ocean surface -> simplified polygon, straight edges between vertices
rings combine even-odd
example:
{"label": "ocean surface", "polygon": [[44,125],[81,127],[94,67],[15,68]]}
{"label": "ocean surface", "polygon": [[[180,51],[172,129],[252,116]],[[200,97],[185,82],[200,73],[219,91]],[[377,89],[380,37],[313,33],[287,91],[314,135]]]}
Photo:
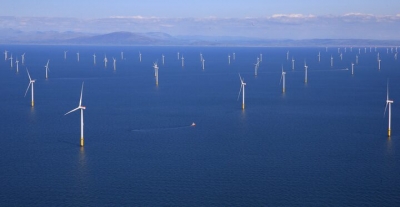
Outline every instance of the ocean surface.
{"label": "ocean surface", "polygon": [[[337,47],[325,48],[189,47],[69,46],[0,45],[0,51],[6,50],[20,61],[18,74],[14,64],[0,56],[0,206],[280,206],[400,206],[400,82],[400,64],[389,48],[363,49],[358,55],[358,48],[341,48],[343,60],[339,55]],[[80,112],[63,115],[78,106],[83,81],[84,130],[85,146],[80,148]],[[384,115],[388,79],[392,109],[392,137],[387,137],[388,117]],[[35,106],[31,107],[30,89],[24,98],[29,81],[26,67],[35,81]],[[245,83],[245,110],[241,109],[241,99],[238,95],[241,84],[239,72]],[[153,62],[159,62],[159,86],[155,84]],[[286,73],[286,92],[282,93],[281,73],[282,67]],[[256,77],[253,67],[261,53],[263,58]],[[308,83],[304,83],[304,60],[308,66]],[[45,65],[49,58],[49,78],[45,79]],[[351,76],[351,63],[356,61],[356,54],[360,57]],[[201,67],[200,52],[205,60],[205,69]],[[381,69],[378,70],[377,53],[381,57]],[[184,56],[184,68],[176,52]],[[105,54],[109,60],[106,69],[103,61]],[[295,60],[295,69],[290,68],[292,56]],[[114,72],[112,56],[116,58],[116,69]],[[20,63],[25,52],[25,64]],[[93,64],[93,53],[98,64]],[[335,62],[330,67],[331,55]],[[143,61],[139,62],[139,51]],[[163,53],[166,61],[162,65]],[[76,52],[81,53],[78,61]],[[322,54],[318,62],[318,52]]]}

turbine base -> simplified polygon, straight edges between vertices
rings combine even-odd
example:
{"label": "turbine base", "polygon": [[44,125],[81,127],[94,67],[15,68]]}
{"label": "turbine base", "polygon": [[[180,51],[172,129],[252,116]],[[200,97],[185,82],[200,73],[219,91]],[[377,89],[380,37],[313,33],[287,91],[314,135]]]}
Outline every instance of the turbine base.
{"label": "turbine base", "polygon": [[31,105],[33,108],[34,106],[34,102],[32,100]]}
{"label": "turbine base", "polygon": [[391,137],[391,129],[388,129],[388,137]]}
{"label": "turbine base", "polygon": [[83,136],[80,140],[80,146],[83,147],[84,145],[84,140]]}
{"label": "turbine base", "polygon": [[245,104],[242,104],[242,109],[245,109]]}

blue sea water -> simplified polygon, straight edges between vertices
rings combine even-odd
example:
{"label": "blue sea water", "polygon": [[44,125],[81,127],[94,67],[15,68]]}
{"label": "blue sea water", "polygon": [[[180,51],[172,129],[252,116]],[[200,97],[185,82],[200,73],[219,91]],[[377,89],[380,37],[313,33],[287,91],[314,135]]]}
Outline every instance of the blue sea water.
{"label": "blue sea water", "polygon": [[[0,51],[7,50],[20,60],[18,74],[8,61],[0,60],[0,131],[0,206],[7,206],[222,206],[400,206],[400,135],[400,111],[397,102],[400,98],[400,64],[386,48],[358,53],[358,48],[347,49],[341,61],[336,48],[291,48],[223,47],[48,46],[22,45],[0,45]],[[80,131],[80,112],[63,115],[78,106],[81,86],[84,80],[83,96],[85,131],[85,147],[79,147]],[[384,116],[388,78],[392,104],[392,138],[387,137],[388,118]],[[30,93],[23,97],[29,82],[26,67],[35,81],[35,107],[30,107]],[[241,99],[237,100],[240,87],[239,72],[246,83],[246,109],[241,110]],[[282,93],[280,82],[282,66],[286,72],[286,92]],[[159,69],[159,86],[155,84],[153,65],[158,60]],[[254,74],[254,65],[261,52],[263,57],[257,77]],[[308,66],[308,83],[304,84],[304,60]],[[359,54],[359,62],[351,76],[351,64]],[[45,79],[45,64],[50,59],[49,79]],[[177,57],[177,51],[185,57],[185,67]],[[201,69],[200,52],[205,60],[205,71]],[[381,70],[378,70],[377,51],[382,59]],[[117,70],[112,69],[112,56],[117,59]],[[21,55],[25,52],[25,65],[21,65]],[[291,69],[291,57],[295,59],[295,70]],[[93,64],[93,53],[97,54],[97,65]],[[108,67],[104,68],[104,54],[108,59]],[[162,64],[161,54],[165,54],[165,65]],[[331,54],[334,58],[334,66],[330,66]],[[321,52],[321,62],[318,62],[317,52]],[[64,50],[69,50],[65,61]],[[75,56],[80,52],[80,62]],[[231,65],[227,64],[230,53]],[[286,60],[286,51],[291,55]],[[125,57],[121,61],[121,50]],[[142,52],[142,62],[138,60]]]}

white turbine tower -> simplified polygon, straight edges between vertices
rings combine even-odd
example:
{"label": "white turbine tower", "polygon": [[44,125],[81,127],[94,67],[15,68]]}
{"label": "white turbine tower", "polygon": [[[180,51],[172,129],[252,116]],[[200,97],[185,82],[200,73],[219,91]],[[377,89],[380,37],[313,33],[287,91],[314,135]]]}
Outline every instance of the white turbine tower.
{"label": "white turbine tower", "polygon": [[356,55],[356,64],[358,64],[358,55]]}
{"label": "white turbine tower", "polygon": [[156,61],[154,64],[153,62],[153,67],[155,71],[156,84],[158,87],[158,78],[159,80],[158,75],[158,70],[159,68]]}
{"label": "white turbine tower", "polygon": [[353,76],[354,72],[354,63],[351,63],[352,67],[352,71],[351,73]]}
{"label": "white turbine tower", "polygon": [[21,56],[21,60],[23,65],[25,64],[25,54],[24,52]]}
{"label": "white turbine tower", "polygon": [[287,61],[289,58],[289,51],[287,51]]}
{"label": "white turbine tower", "polygon": [[178,61],[180,59],[180,55],[178,51],[177,53],[177,57]]}
{"label": "white turbine tower", "polygon": [[280,84],[282,81],[283,86],[282,84],[282,92],[285,93],[285,78],[286,72],[284,72],[283,67],[282,65],[282,71],[281,75]]}
{"label": "white turbine tower", "polygon": [[184,56],[182,54],[181,61],[182,67],[184,67]]}
{"label": "white turbine tower", "polygon": [[93,62],[95,66],[96,64],[96,56],[97,55],[93,54]]}
{"label": "white turbine tower", "polygon": [[80,57],[79,52],[75,53],[77,54],[77,61],[79,62],[80,61]]}
{"label": "white turbine tower", "polygon": [[69,51],[64,51],[64,60],[66,60],[67,56],[67,52]]}
{"label": "white turbine tower", "polygon": [[80,99],[78,107],[70,111],[63,115],[66,115],[75,111],[80,110],[81,112],[81,131],[80,146],[83,147],[84,145],[84,127],[83,110],[87,109],[86,108],[85,106],[82,106],[82,96],[84,83],[82,83],[82,85]]}
{"label": "white turbine tower", "polygon": [[204,65],[205,59],[203,57],[202,62],[202,68],[204,71]]}
{"label": "white turbine tower", "polygon": [[9,57],[10,61],[10,65],[12,69],[13,67],[13,57],[12,53],[10,59]]}
{"label": "white turbine tower", "polygon": [[113,66],[115,72],[116,69],[116,60],[113,56]]}
{"label": "white turbine tower", "polygon": [[49,63],[49,60],[48,60],[46,65],[44,66],[45,68],[45,78],[48,79]]}
{"label": "white turbine tower", "polygon": [[16,71],[18,74],[19,70],[19,62],[17,57],[16,59],[16,63],[15,61],[16,65]]}
{"label": "white turbine tower", "polygon": [[140,51],[139,52],[139,60],[141,63],[142,59],[142,55]]}
{"label": "white turbine tower", "polygon": [[246,108],[245,107],[245,89],[246,83],[245,83],[240,75],[239,73],[239,75],[241,83],[240,91],[239,92],[237,101],[238,99],[239,101],[240,94],[242,91],[243,88],[242,99],[242,109]]}
{"label": "white turbine tower", "polygon": [[333,56],[331,54],[331,67],[333,67]]}
{"label": "white turbine tower", "polygon": [[107,68],[107,64],[108,60],[106,56],[106,54],[103,61],[105,65],[105,68]]}
{"label": "white turbine tower", "polygon": [[305,70],[305,83],[309,82],[308,81],[308,66],[306,65],[306,61],[304,66]]}
{"label": "white turbine tower", "polygon": [[340,53],[340,58],[342,62],[343,56],[343,55],[344,54]]}
{"label": "white turbine tower", "polygon": [[162,63],[164,66],[165,61],[165,57],[162,53]]}
{"label": "white turbine tower", "polygon": [[235,62],[235,53],[233,53],[233,59]]}
{"label": "white turbine tower", "polygon": [[230,66],[230,55],[228,55],[228,63]]}
{"label": "white turbine tower", "polygon": [[26,68],[29,79],[29,81],[30,81],[25,93],[24,97],[26,97],[27,91],[28,91],[30,86],[32,86],[31,89],[31,105],[33,108],[34,104],[34,84],[36,80],[31,79],[28,69],[27,70]]}
{"label": "white turbine tower", "polygon": [[294,70],[294,63],[295,61],[293,57],[292,58],[292,70]]}
{"label": "white turbine tower", "polygon": [[385,117],[387,106],[388,108],[388,137],[392,136],[391,135],[391,105],[393,102],[394,101],[389,99],[389,94],[388,81],[387,84],[387,96],[385,109],[384,114]]}
{"label": "white turbine tower", "polygon": [[320,51],[318,54],[318,60],[320,63]]}
{"label": "white turbine tower", "polygon": [[5,58],[5,62],[8,58],[8,51],[6,49],[4,52]]}
{"label": "white turbine tower", "polygon": [[379,59],[378,62],[378,70],[382,69],[381,68],[381,59]]}
{"label": "white turbine tower", "polygon": [[124,59],[123,52],[121,52],[121,60],[123,60]]}

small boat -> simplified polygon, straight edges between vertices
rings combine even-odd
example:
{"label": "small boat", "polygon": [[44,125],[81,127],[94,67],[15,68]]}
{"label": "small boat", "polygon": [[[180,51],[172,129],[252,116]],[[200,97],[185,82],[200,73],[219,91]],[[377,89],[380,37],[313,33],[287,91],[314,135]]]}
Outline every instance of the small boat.
{"label": "small boat", "polygon": [[190,125],[192,126],[196,126],[196,124],[194,122]]}

